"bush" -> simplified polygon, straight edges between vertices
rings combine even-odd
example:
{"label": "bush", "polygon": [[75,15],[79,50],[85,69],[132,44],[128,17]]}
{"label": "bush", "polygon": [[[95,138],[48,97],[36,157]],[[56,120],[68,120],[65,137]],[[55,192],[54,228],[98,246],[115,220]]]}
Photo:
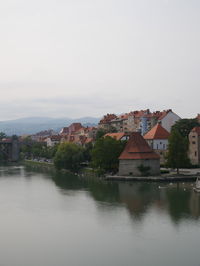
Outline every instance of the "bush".
{"label": "bush", "polygon": [[139,167],[138,165],[138,170],[139,170],[142,176],[148,176],[150,173],[149,172],[151,168],[149,167],[151,166],[144,166],[142,163]]}

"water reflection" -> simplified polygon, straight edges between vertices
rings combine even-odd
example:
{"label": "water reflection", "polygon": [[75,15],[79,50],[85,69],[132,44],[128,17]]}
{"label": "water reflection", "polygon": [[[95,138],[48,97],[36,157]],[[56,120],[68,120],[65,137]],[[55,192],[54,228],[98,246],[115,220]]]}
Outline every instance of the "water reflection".
{"label": "water reflection", "polygon": [[[194,192],[192,183],[158,183],[136,182],[129,183],[123,182],[106,182],[98,178],[83,176],[79,176],[71,174],[62,174],[49,171],[48,176],[60,190],[60,193],[64,193],[69,190],[74,192],[82,190],[87,191],[90,196],[98,203],[107,203],[125,207],[128,211],[132,219],[138,221],[142,222],[150,211],[154,210],[158,212],[163,212],[169,216],[174,224],[178,224],[186,220],[198,220],[200,216],[200,195]],[[38,169],[32,169],[31,171],[38,171]],[[30,168],[25,170],[30,171]]]}

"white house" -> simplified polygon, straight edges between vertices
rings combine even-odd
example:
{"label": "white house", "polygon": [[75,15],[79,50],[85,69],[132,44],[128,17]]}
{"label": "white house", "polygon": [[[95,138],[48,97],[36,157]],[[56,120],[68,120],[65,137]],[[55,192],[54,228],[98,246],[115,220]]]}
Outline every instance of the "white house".
{"label": "white house", "polygon": [[161,115],[158,120],[158,123],[161,123],[162,127],[166,129],[169,132],[171,132],[171,128],[177,121],[181,119],[181,118],[170,109],[168,110]]}
{"label": "white house", "polygon": [[154,126],[151,130],[144,135],[144,138],[152,149],[159,155],[160,155],[160,160],[161,164],[165,163],[165,156],[167,152],[168,148],[168,139],[170,135],[170,134],[164,127],[163,128],[159,122],[158,124]]}

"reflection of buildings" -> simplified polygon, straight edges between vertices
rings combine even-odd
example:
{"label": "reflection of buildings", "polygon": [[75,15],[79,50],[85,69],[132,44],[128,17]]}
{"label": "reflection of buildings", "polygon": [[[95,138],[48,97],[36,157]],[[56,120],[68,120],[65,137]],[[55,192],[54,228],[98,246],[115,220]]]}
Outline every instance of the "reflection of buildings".
{"label": "reflection of buildings", "polygon": [[141,220],[150,209],[155,209],[161,211],[165,211],[170,217],[173,222],[178,223],[183,220],[188,219],[196,219],[200,217],[200,195],[194,192],[191,183],[175,183],[171,184],[161,183],[146,183],[140,182],[136,183],[119,183],[119,191],[120,201],[125,204],[130,213],[133,217]]}
{"label": "reflection of buildings", "polygon": [[121,202],[125,203],[130,213],[134,215],[137,218],[142,218],[147,211],[147,210],[153,206],[161,210],[166,209],[166,202],[165,193],[164,193],[158,189],[158,185],[154,183],[147,183],[141,182],[143,183],[119,183],[119,190],[120,198]]}
{"label": "reflection of buildings", "polygon": [[190,210],[193,217],[197,219],[198,218],[200,217],[200,194],[196,193],[197,192],[192,191],[189,204],[190,206]]}

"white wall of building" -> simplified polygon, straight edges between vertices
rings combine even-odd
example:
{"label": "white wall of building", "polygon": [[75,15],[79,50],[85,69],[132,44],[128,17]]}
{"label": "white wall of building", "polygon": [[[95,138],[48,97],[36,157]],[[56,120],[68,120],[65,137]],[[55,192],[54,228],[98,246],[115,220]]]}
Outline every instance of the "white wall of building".
{"label": "white wall of building", "polygon": [[153,149],[156,150],[167,150],[168,146],[168,140],[164,139],[159,140],[157,139],[158,140],[153,140]]}
{"label": "white wall of building", "polygon": [[172,112],[169,112],[161,121],[162,128],[163,127],[169,132],[171,131],[171,127],[175,124],[175,122],[181,119],[179,116]]}

